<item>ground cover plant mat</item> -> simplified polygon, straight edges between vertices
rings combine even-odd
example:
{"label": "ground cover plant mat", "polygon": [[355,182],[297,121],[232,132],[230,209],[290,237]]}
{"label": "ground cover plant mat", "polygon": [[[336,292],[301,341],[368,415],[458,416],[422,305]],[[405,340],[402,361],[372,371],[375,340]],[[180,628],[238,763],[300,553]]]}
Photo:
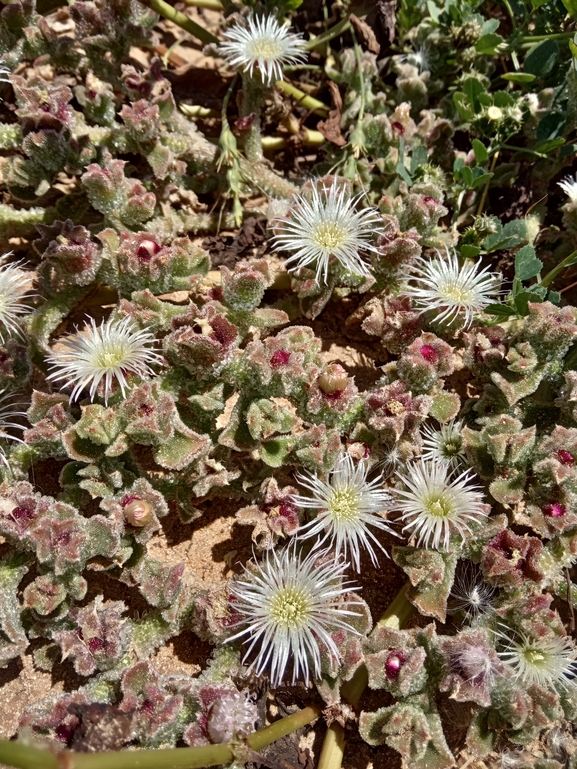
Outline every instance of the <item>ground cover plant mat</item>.
{"label": "ground cover plant mat", "polygon": [[0,9],[0,765],[22,769],[191,769],[218,765],[298,769],[577,769],[577,17],[576,0],[164,0],[14,0]]}

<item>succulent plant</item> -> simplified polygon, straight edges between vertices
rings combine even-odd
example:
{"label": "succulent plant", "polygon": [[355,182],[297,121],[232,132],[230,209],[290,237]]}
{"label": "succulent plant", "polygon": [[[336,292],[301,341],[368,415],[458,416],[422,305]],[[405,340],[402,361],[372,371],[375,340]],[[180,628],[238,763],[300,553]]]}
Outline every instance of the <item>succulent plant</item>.
{"label": "succulent plant", "polygon": [[[577,549],[577,185],[571,165],[577,105],[573,1],[520,4],[422,3],[333,4],[331,21],[310,3],[189,0],[222,13],[214,34],[163,0],[79,0],[69,5],[17,0],[0,11],[0,240],[0,587],[0,667],[15,666],[27,654],[40,670],[71,673],[67,686],[19,712],[18,740],[0,742],[0,762],[29,769],[56,760],[83,769],[83,754],[115,750],[118,769],[135,749],[155,751],[150,761],[164,769],[177,745],[181,764],[277,764],[261,749],[323,714],[328,732],[318,765],[340,769],[345,729],[356,729],[374,754],[386,744],[412,769],[450,769],[456,742],[446,738],[451,704],[460,703],[465,751],[489,765],[498,749],[506,765],[553,769],[574,764],[567,726],[577,718],[577,660],[573,622]],[[173,66],[188,50],[184,34],[202,41],[212,78],[205,104],[190,104],[187,74]],[[221,579],[205,579],[201,531],[215,522],[232,537]],[[164,670],[171,644],[188,644],[194,636],[213,647],[193,676]],[[265,725],[286,696],[303,709]],[[366,685],[373,690],[370,707],[360,697]]]}

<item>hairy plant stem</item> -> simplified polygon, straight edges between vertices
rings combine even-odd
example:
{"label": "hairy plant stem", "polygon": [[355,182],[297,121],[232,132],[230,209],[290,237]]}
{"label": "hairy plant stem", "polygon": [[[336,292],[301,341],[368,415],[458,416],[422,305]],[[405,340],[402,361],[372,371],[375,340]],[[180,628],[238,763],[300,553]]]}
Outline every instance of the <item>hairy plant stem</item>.
{"label": "hairy plant stem", "polygon": [[138,0],[144,5],[150,8],[168,20],[176,24],[193,36],[205,44],[214,43],[218,43],[218,39],[211,33],[179,11],[174,8],[163,0]]}
{"label": "hairy plant stem", "polygon": [[[120,751],[104,753],[74,753],[66,751],[58,754],[12,741],[0,740],[0,760],[3,764],[23,769],[193,769],[231,763],[243,751],[244,743],[232,743],[199,747],[133,751]],[[260,730],[249,736],[246,741],[249,749],[257,751],[317,719],[321,714],[321,710],[315,706],[309,706]]]}
{"label": "hairy plant stem", "polygon": [[[333,722],[325,736],[317,769],[341,769],[345,745],[345,736],[344,729],[337,722]],[[413,611],[413,607],[406,596],[407,584],[405,584],[395,597],[375,627],[373,633],[379,627],[387,627],[400,630],[407,622]],[[366,667],[362,665],[357,670],[350,681],[345,682],[341,688],[341,698],[353,706],[357,706],[368,683],[368,675]]]}
{"label": "hairy plant stem", "polygon": [[51,224],[56,217],[56,212],[54,208],[33,207],[28,209],[17,209],[9,204],[0,204],[0,239],[6,240],[12,237],[26,237],[31,233],[35,232],[35,223]]}
{"label": "hairy plant stem", "polygon": [[[247,159],[241,158],[239,162],[240,171],[246,183],[258,189],[265,194],[272,197],[285,198],[291,197],[298,192],[298,188],[294,185],[280,177],[262,163],[256,163]],[[206,43],[219,43],[217,38],[171,6],[163,0],[139,0],[144,4],[151,8],[165,18],[172,21],[189,33]],[[181,115],[183,126],[187,128],[186,133],[190,141],[195,161],[209,165],[216,165],[218,149],[196,130],[196,126],[188,121]]]}
{"label": "hairy plant stem", "polygon": [[265,87],[260,80],[246,73],[243,74],[242,95],[241,118],[253,118],[245,134],[244,149],[247,159],[251,162],[257,163],[263,161],[263,151],[261,141],[261,112],[265,102]]}

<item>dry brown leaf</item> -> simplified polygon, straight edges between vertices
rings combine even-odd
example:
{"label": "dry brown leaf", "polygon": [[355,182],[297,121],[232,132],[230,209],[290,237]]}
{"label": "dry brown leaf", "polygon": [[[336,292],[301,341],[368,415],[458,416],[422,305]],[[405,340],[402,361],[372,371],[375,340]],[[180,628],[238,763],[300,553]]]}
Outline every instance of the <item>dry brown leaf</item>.
{"label": "dry brown leaf", "polygon": [[329,113],[329,117],[325,120],[321,121],[317,124],[317,130],[324,136],[326,140],[340,147],[346,146],[346,141],[342,134],[340,126],[342,114],[342,98],[337,85],[332,81],[328,81],[328,85],[331,93],[333,108]]}
{"label": "dry brown leaf", "polygon": [[354,14],[350,14],[350,21],[360,41],[361,45],[369,51],[377,55],[380,53],[380,47],[373,29],[364,21],[360,19]]}

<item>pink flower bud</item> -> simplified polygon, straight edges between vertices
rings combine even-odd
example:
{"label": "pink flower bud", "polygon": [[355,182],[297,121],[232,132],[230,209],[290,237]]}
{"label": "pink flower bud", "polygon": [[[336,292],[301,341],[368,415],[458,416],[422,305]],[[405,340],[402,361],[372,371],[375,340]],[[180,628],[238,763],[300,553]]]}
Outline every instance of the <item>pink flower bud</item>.
{"label": "pink flower bud", "polygon": [[287,364],[291,356],[291,352],[283,349],[279,349],[271,356],[270,361],[270,365],[274,368],[279,368],[279,367]]}
{"label": "pink flower bud", "polygon": [[566,507],[560,503],[555,502],[545,505],[543,508],[543,514],[549,517],[561,517],[565,515],[566,511]]}
{"label": "pink flower bud", "polygon": [[393,680],[397,677],[402,667],[406,660],[404,653],[398,650],[395,650],[389,655],[385,663],[385,672],[388,679]]}
{"label": "pink flower bud", "polygon": [[565,450],[560,450],[556,452],[557,458],[561,464],[569,466],[573,466],[575,461],[573,455],[569,452]]}
{"label": "pink flower bud", "polygon": [[160,252],[161,248],[156,242],[150,239],[142,241],[139,245],[137,251],[137,255],[138,259],[142,262],[149,262],[152,258],[152,257]]}
{"label": "pink flower bud", "polygon": [[431,363],[435,363],[438,357],[438,355],[432,345],[426,344],[421,346],[420,353],[424,359]]}

